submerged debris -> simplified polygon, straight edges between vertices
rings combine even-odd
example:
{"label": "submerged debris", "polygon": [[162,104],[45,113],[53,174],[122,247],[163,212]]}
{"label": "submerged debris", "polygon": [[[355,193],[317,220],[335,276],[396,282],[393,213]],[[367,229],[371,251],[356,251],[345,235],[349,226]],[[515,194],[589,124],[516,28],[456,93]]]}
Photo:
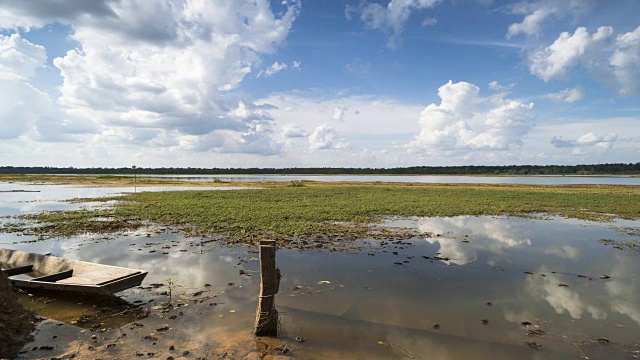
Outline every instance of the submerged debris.
{"label": "submerged debris", "polygon": [[528,347],[535,350],[541,350],[543,347],[544,346],[534,341],[527,341],[529,342],[525,342]]}

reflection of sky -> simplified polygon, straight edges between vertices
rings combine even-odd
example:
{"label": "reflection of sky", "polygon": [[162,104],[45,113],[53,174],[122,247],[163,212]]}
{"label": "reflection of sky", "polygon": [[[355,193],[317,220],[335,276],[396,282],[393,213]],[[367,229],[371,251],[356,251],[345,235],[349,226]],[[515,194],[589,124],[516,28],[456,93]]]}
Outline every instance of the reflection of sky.
{"label": "reflection of sky", "polygon": [[[583,320],[583,326],[600,326],[596,320],[606,320],[618,327],[630,325],[620,325],[631,320],[635,325],[627,331],[635,332],[640,324],[640,287],[637,282],[640,277],[640,266],[638,266],[637,258],[616,254],[614,259],[609,258],[604,260],[608,264],[604,266],[610,270],[605,273],[612,278],[604,280],[595,275],[591,280],[574,276],[566,276],[561,277],[549,275],[545,277],[532,275],[528,277],[524,285],[524,293],[528,298],[541,300],[552,308],[554,312],[560,315],[567,315],[574,320]],[[543,266],[536,272],[549,274],[550,270]],[[586,320],[593,320],[592,325],[587,325]],[[560,283],[566,283],[570,286],[559,286]],[[636,330],[632,330],[635,326]]]}
{"label": "reflection of sky", "polygon": [[[559,286],[558,278],[554,276],[528,276],[525,287],[527,292],[532,296],[542,298],[554,309],[557,314],[562,314],[566,313],[570,315],[572,319],[582,319],[584,315],[589,315],[594,319],[606,319],[606,313],[597,302],[597,298],[588,293],[582,295],[580,289],[584,288],[580,282],[571,287]],[[549,273],[551,272],[543,267],[537,272],[542,273]]]}
{"label": "reflection of sky", "polygon": [[[238,276],[241,267],[235,266],[239,262],[239,258],[235,251],[243,253],[243,249],[236,249],[218,248],[214,251],[205,252],[201,254],[193,254],[200,249],[191,245],[191,239],[186,239],[180,234],[168,232],[150,237],[144,236],[144,231],[137,231],[143,236],[135,236],[135,231],[126,237],[121,237],[109,241],[105,240],[78,248],[76,244],[69,242],[62,244],[61,249],[66,256],[92,262],[117,266],[141,269],[150,271],[144,283],[166,283],[169,278],[176,284],[182,287],[195,289],[200,288],[205,284],[209,284],[217,286],[225,285],[232,282],[239,285],[251,283],[252,279],[245,276]],[[170,246],[174,244],[179,245],[168,249],[162,249],[163,246]],[[82,242],[92,241],[90,237]],[[100,238],[100,235],[92,238]],[[188,250],[183,252],[178,250]]]}
{"label": "reflection of sky", "polygon": [[[63,201],[78,198],[92,198],[123,195],[123,194],[134,192],[134,187],[83,187],[64,185],[47,185],[16,183],[4,183],[0,182],[0,216],[9,216],[27,212],[63,210],[73,210],[92,204],[70,204]],[[244,189],[239,187],[210,187],[188,186],[153,186],[149,187],[138,187],[136,192],[161,191],[194,190],[229,190]]]}
{"label": "reflection of sky", "polygon": [[[444,262],[459,265],[463,265],[477,260],[479,251],[487,252],[495,256],[505,257],[504,249],[531,246],[529,235],[531,230],[526,223],[516,222],[508,218],[476,217],[456,217],[452,218],[437,218],[423,219],[418,222],[419,231],[443,235],[439,237],[426,237],[426,241],[432,244],[440,244],[440,256],[451,259]],[[462,242],[466,239],[470,242]]]}

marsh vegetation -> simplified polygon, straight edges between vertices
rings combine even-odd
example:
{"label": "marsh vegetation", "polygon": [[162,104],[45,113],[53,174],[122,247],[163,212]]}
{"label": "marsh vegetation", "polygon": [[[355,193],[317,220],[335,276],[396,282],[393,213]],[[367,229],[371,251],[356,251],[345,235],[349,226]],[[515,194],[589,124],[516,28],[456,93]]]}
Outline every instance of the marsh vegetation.
{"label": "marsh vegetation", "polygon": [[[323,240],[351,240],[365,238],[409,238],[416,235],[415,231],[382,228],[377,225],[386,217],[446,217],[466,215],[500,215],[526,217],[539,216],[558,216],[588,220],[635,219],[640,218],[640,188],[632,186],[587,185],[557,186],[475,184],[320,183],[296,181],[289,183],[241,183],[253,189],[218,191],[178,191],[129,193],[124,196],[73,200],[77,202],[117,200],[113,206],[67,211],[40,212],[17,216],[1,229],[6,232],[25,232],[45,237],[70,236],[85,233],[110,233],[138,228],[150,223],[178,227],[190,235],[219,235],[228,241],[250,243],[261,237],[277,238],[285,243],[303,238],[322,244]],[[132,180],[127,178],[107,177],[81,177],[55,178],[59,181],[69,181],[73,184],[122,186]],[[176,180],[144,179],[139,183],[175,185],[182,184]],[[37,176],[30,180],[39,182],[45,180]],[[296,246],[307,246],[309,241],[303,241]]]}

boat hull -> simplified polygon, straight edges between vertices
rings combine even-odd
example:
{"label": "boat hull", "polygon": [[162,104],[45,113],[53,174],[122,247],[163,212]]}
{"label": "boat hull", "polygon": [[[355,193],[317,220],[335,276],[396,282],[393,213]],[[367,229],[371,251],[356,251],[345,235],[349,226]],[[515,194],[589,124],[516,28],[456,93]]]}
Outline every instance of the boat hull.
{"label": "boat hull", "polygon": [[34,254],[22,251],[6,249],[0,249],[0,264],[14,286],[22,288],[108,295],[140,285],[146,276],[148,272],[140,270],[93,263],[76,260],[67,259],[49,255]]}

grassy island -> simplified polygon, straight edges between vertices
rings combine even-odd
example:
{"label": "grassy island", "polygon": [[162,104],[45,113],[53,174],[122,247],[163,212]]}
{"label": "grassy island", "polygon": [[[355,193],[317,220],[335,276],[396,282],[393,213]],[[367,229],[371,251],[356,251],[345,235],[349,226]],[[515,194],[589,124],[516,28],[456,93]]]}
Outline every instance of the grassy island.
{"label": "grassy island", "polygon": [[[85,233],[110,233],[138,228],[152,223],[176,227],[192,235],[218,236],[229,241],[246,243],[261,237],[277,238],[285,242],[303,239],[316,241],[367,238],[411,237],[417,234],[404,230],[384,229],[376,225],[386,216],[409,217],[446,217],[464,215],[496,215],[525,217],[550,215],[591,220],[606,221],[615,218],[640,219],[640,186],[582,185],[544,186],[532,185],[459,184],[373,183],[323,183],[295,181],[288,183],[237,183],[201,182],[199,186],[241,185],[254,187],[253,189],[138,192],[115,198],[85,199],[73,199],[77,202],[117,200],[113,206],[69,211],[43,212],[18,216],[1,229],[6,232],[24,232],[42,236],[72,236]],[[103,186],[131,186],[132,179],[128,177],[94,176],[70,177],[19,177],[21,182],[51,182],[76,185]],[[138,186],[153,185],[186,185],[179,180],[138,179]],[[1,178],[6,181],[16,181],[16,178]]]}

